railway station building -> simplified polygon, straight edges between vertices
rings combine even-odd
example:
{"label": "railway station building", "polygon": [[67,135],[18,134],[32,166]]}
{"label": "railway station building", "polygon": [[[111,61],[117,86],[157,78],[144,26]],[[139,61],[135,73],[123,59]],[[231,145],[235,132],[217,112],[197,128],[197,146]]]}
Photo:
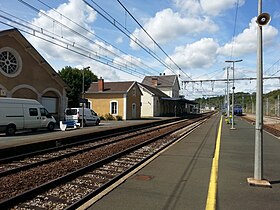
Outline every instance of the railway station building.
{"label": "railway station building", "polygon": [[88,107],[91,108],[101,116],[105,116],[108,114],[115,116],[119,116],[124,120],[152,117],[175,116],[182,116],[191,112],[191,106],[193,106],[194,102],[187,100],[179,96],[179,83],[176,75],[164,75],[157,77],[145,77],[142,84],[135,81],[123,82],[104,82],[104,79],[100,78],[97,82],[93,82],[85,94],[87,101]]}
{"label": "railway station building", "polygon": [[124,120],[135,119],[139,119],[141,116],[141,97],[142,93],[139,88],[138,84],[134,81],[122,82],[104,82],[104,79],[100,78],[97,82],[93,82],[90,87],[86,92],[85,95],[90,105],[90,108],[94,109],[97,114],[101,116],[105,116],[106,114],[110,114],[116,117],[117,116],[121,117]]}
{"label": "railway station building", "polygon": [[142,103],[141,112],[141,116],[144,117],[170,116],[183,116],[192,112],[193,108],[197,104],[193,101],[187,100],[179,95],[180,86],[179,81],[177,75],[163,75],[165,74],[157,76],[146,76],[143,80],[139,85],[141,90],[143,94],[141,102]]}
{"label": "railway station building", "polygon": [[0,31],[0,97],[25,98],[30,99],[34,99],[38,101],[47,108],[48,111],[58,120],[63,120],[64,116],[64,111],[67,106],[67,102],[66,91],[68,87],[66,83],[62,80],[58,74],[38,52],[17,29],[12,29],[8,30]]}

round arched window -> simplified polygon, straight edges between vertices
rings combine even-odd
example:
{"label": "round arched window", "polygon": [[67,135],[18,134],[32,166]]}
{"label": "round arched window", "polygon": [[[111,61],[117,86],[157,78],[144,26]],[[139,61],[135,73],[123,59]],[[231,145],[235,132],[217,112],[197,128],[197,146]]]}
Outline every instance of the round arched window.
{"label": "round arched window", "polygon": [[17,76],[20,72],[22,68],[22,61],[20,56],[17,52],[17,51],[12,48],[8,47],[5,47],[0,49],[0,69],[1,73],[9,77],[13,77]]}

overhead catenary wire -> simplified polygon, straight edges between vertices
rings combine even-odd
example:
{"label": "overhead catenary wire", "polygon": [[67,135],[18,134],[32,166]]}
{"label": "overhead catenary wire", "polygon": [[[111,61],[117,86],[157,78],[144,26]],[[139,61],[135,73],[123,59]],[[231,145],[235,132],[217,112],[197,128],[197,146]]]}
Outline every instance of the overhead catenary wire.
{"label": "overhead catenary wire", "polygon": [[[13,25],[0,20],[0,24],[1,23],[10,27],[13,27],[25,33],[33,36],[65,49],[80,55],[82,56],[98,62],[119,70],[137,77],[142,78],[143,75],[144,77],[144,74],[137,72],[134,71],[136,70],[131,69],[131,71],[127,71],[129,70],[126,66],[111,64],[111,62],[109,61],[103,61],[89,56],[89,52],[76,46],[77,45],[69,45],[69,43],[59,40],[54,37],[48,36],[50,35],[43,34],[39,31],[24,25],[13,20],[8,20],[11,22],[23,27],[24,28],[18,28]],[[46,37],[39,36],[36,34],[40,34],[46,36]],[[0,15],[1,19],[4,16]]]}
{"label": "overhead catenary wire", "polygon": [[[126,36],[135,43],[142,49],[149,54],[155,59],[168,69],[171,70],[171,67],[170,67],[156,54],[148,47],[142,42],[135,37],[127,28],[120,23],[113,17],[101,7],[98,4],[91,0],[91,1],[96,7],[93,6],[86,1],[84,0],[82,1],[85,3],[94,10],[102,17],[111,24],[115,27]],[[99,9],[95,8],[98,7]],[[132,37],[134,38],[131,38]]]}
{"label": "overhead catenary wire", "polygon": [[[172,71],[172,68],[168,65],[152,50],[136,37],[124,26],[120,23],[107,12],[101,7],[98,4],[91,0],[91,2],[97,7],[95,7],[89,3],[85,0],[83,0],[87,5],[93,9],[107,21],[115,27],[132,41],[136,44],[146,52],[163,65],[163,66]],[[98,7],[99,9],[95,8]]]}
{"label": "overhead catenary wire", "polygon": [[[98,59],[90,57],[89,55],[93,53],[87,47],[81,46],[79,48],[79,44],[69,40],[67,40],[63,37],[61,37],[58,35],[54,33],[35,25],[28,22],[22,19],[20,19],[10,14],[6,13],[3,11],[6,16],[0,16],[5,19],[9,22],[16,24],[12,25],[2,21],[0,22],[8,26],[14,27],[19,29],[21,31],[28,34],[58,46],[78,54],[111,67],[140,78],[147,75],[140,72],[138,72],[134,69],[128,68],[128,67],[118,63],[105,57],[104,57],[102,62],[102,60],[100,60],[101,56],[95,55]],[[6,17],[7,15],[11,16],[17,19],[22,22],[20,22],[14,21],[16,20],[9,19]],[[38,36],[38,34],[40,34],[47,37]],[[33,26],[35,28],[33,28],[29,26]],[[19,26],[23,27],[21,28],[18,27]],[[28,29],[27,30],[23,29],[24,28]],[[60,42],[59,44],[56,42]],[[17,25],[18,25],[17,27],[15,25]]]}
{"label": "overhead catenary wire", "polygon": [[[191,79],[192,79],[189,75],[184,72],[178,65],[178,64],[174,62],[174,61],[164,50],[155,40],[139,22],[125,6],[118,0],[117,0],[120,5],[122,6],[125,11],[125,15],[126,14],[128,13],[130,16],[136,23],[145,33],[152,41],[164,54],[178,69],[180,74],[181,71],[185,76],[186,76]],[[178,74],[171,68],[168,69],[170,70],[176,75]]]}
{"label": "overhead catenary wire", "polygon": [[[37,9],[31,5],[26,2],[22,0],[18,0],[28,6],[32,9],[38,12],[39,12],[43,13],[38,9]],[[73,21],[62,14],[56,11],[60,16],[60,17],[64,17],[68,19],[70,21],[74,23],[74,24],[80,26],[78,27],[83,27]],[[62,26],[63,24],[59,21],[51,17],[48,17],[48,15],[44,13],[43,15],[44,15],[53,20],[53,22],[55,22],[61,25]],[[113,17],[109,15],[109,14],[105,12],[105,14],[108,14],[110,18],[114,18]],[[46,7],[51,8],[46,4],[44,3],[43,5],[48,6]],[[37,0],[40,2],[43,2],[39,0]],[[80,34],[78,33],[78,31],[76,35]],[[101,7],[102,11],[105,11],[102,9]],[[83,1],[86,3],[88,2]],[[55,11],[54,9],[51,10]],[[93,9],[97,10],[94,8],[93,8]],[[150,75],[152,75],[151,72]],[[85,30],[84,27],[83,29]],[[150,48],[149,50],[151,51]],[[83,38],[85,38],[84,36]],[[115,20],[114,21],[115,23]],[[66,27],[67,29],[67,26]]]}
{"label": "overhead catenary wire", "polygon": [[233,39],[232,43],[231,50],[230,60],[232,60],[234,47],[234,39],[236,32],[237,19],[238,13],[239,4],[239,0],[236,1],[236,6],[234,20],[234,25],[233,30],[232,41]]}
{"label": "overhead catenary wire", "polygon": [[[139,22],[131,13],[121,2],[120,0],[117,0],[118,2],[123,8],[137,24],[145,33],[153,42],[167,57],[178,69],[178,70],[183,72],[187,77],[191,78],[190,76],[183,71],[182,70],[178,65],[165,51],[154,39],[146,30]],[[173,70],[172,68],[172,72],[176,74]]]}
{"label": "overhead catenary wire", "polygon": [[[0,15],[0,17],[6,20],[10,23],[13,23],[13,25],[9,24],[7,24],[7,22],[0,21],[2,23],[5,25],[15,28],[25,33],[33,36],[50,43],[68,50],[75,53],[103,64],[118,70],[120,70],[124,72],[140,78],[144,78],[142,77],[147,75],[146,74],[136,71],[136,69],[132,69],[124,65],[106,57],[99,56],[97,52],[94,59],[91,55],[92,54],[92,50],[84,46],[82,46],[72,41],[65,39],[65,37],[61,37],[58,35],[54,33],[35,25],[28,22],[22,19],[16,17],[12,15],[1,10],[0,11],[4,13],[6,15]],[[14,20],[9,18],[6,16],[10,16],[17,20]]]}
{"label": "overhead catenary wire", "polygon": [[[75,43],[75,50],[77,51],[81,50],[79,49],[85,46],[86,47],[87,47],[85,52],[83,52],[83,54],[87,54],[86,50],[87,51],[89,50],[88,45],[85,44],[84,46],[80,45],[77,43]],[[151,72],[149,72],[150,68],[148,71],[143,70],[139,71],[139,69],[136,69],[137,72],[143,73],[143,74],[140,75],[143,76],[149,74],[151,75]],[[64,32],[63,27],[60,28],[63,30],[64,34],[61,33],[60,34],[61,34],[64,39],[63,40],[68,42],[69,41],[71,40],[67,39],[67,35],[66,37],[63,37],[63,35],[65,35],[65,31]],[[278,73],[279,71],[280,70],[271,72],[270,70],[270,74],[274,75]],[[110,58],[114,56],[115,55],[108,52],[110,55],[110,57],[108,57],[108,62],[109,62]],[[122,62],[124,66],[125,64],[124,60],[120,61],[122,60],[117,59],[121,64]],[[101,57],[101,59],[103,55],[105,60],[106,58],[106,51],[105,54],[101,55],[102,53],[100,55]],[[62,19],[57,18],[56,21],[60,20],[60,22],[63,22]],[[132,67],[131,67],[129,71],[131,70],[132,71],[136,68]],[[59,24],[59,22],[55,22],[54,25],[57,24]],[[48,30],[44,29],[42,30],[45,32]],[[106,49],[108,49],[109,46],[105,46]],[[95,52],[100,53],[100,52],[98,50]],[[100,54],[94,54],[98,56]],[[104,61],[106,64],[107,60]],[[126,60],[130,61],[130,59],[128,59]],[[58,35],[60,33],[56,34]],[[120,57],[119,57],[120,59],[122,58]],[[112,61],[111,59],[110,63]],[[50,30],[52,31],[51,28]],[[36,33],[38,36],[37,32]],[[104,48],[104,45],[102,45],[103,46]],[[75,26],[74,28],[76,28]],[[119,53],[118,55],[120,55]],[[133,56],[132,58],[134,58]],[[156,72],[158,72],[157,70]],[[137,74],[139,73],[135,73]],[[276,73],[273,73],[274,72]]]}
{"label": "overhead catenary wire", "polygon": [[[68,17],[64,15],[44,2],[40,0],[36,0],[51,10],[55,12],[61,16],[62,17],[69,21],[75,25],[79,27],[88,33],[92,35],[102,41],[105,45],[109,45],[113,47],[113,48],[127,56],[129,56],[133,61],[128,61],[127,59],[123,58],[123,60],[125,60],[131,64],[136,64],[134,63],[136,62],[151,70],[157,73],[159,73],[160,72],[156,70],[146,64],[140,60],[138,60],[134,57],[130,55],[122,50],[116,47],[112,44],[108,42],[100,36],[99,36],[86,28],[83,26],[74,21]],[[120,56],[106,48],[104,49],[104,47],[94,41],[95,44],[99,46],[103,49],[111,53],[118,57],[120,57]],[[133,62],[134,60],[135,62]]]}
{"label": "overhead catenary wire", "polygon": [[[84,35],[76,31],[68,26],[53,18],[49,16],[49,15],[35,7],[31,5],[23,0],[17,0],[19,1],[33,10],[43,15],[54,22],[55,22],[59,24],[70,31],[71,32],[78,36],[82,37],[84,40],[88,41],[93,44],[97,45],[104,50],[108,52],[109,52],[117,57],[121,57],[119,56],[113,52],[112,52],[106,48],[98,44]],[[136,65],[134,61],[134,63],[126,60],[126,62],[130,63],[130,64],[135,66]],[[144,68],[137,66],[144,71],[145,71],[149,74],[151,74],[152,73],[148,73],[146,69],[142,69]],[[124,58],[121,59],[124,60]]]}
{"label": "overhead catenary wire", "polygon": [[[120,23],[107,12],[96,3],[92,0],[91,1],[92,3],[98,7],[101,11],[100,11],[96,8],[88,3],[87,1],[83,0],[83,1],[93,9],[106,20],[123,33],[131,40],[135,43],[141,48],[148,53],[153,57],[156,59],[168,69],[172,71],[174,74],[174,70],[165,63],[161,58],[157,59],[159,57],[152,50],[139,40],[128,30],[126,26],[124,26]],[[202,90],[206,93],[206,92],[202,86]],[[187,76],[191,79],[192,79],[188,74]],[[125,33],[128,32],[129,34]],[[186,72],[181,71],[184,73]],[[104,13],[104,14],[102,13],[103,11]],[[108,17],[105,16],[107,15]],[[134,38],[131,38],[132,37]]]}

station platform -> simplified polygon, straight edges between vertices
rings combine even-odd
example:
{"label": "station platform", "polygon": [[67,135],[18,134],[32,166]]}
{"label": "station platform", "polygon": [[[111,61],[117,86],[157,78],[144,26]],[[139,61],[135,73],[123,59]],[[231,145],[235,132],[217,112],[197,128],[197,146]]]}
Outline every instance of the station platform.
{"label": "station platform", "polygon": [[[91,205],[88,209],[93,210],[141,210],[145,209],[150,210],[166,210],[221,209],[274,210],[279,209],[280,203],[280,140],[264,132],[263,137],[263,142],[264,178],[271,182],[271,187],[263,187],[249,186],[246,179],[254,176],[254,155],[255,127],[249,123],[239,118],[235,118],[235,130],[230,129],[231,125],[226,124],[219,114],[217,114],[186,137],[159,155],[159,156],[106,195]],[[211,207],[207,206],[207,198],[213,196],[213,191],[209,189],[212,165],[212,161],[216,151],[218,142],[216,142],[218,131],[222,119],[221,128],[220,143],[217,173],[216,192],[214,198],[215,205]]]}
{"label": "station platform", "polygon": [[101,121],[100,126],[87,126],[83,128],[73,129],[67,129],[66,131],[62,131],[58,128],[51,132],[50,132],[45,129],[39,129],[35,132],[29,131],[21,131],[17,132],[15,136],[6,136],[5,133],[0,133],[0,150],[15,147],[36,143],[38,143],[52,140],[56,141],[64,138],[83,135],[90,134],[94,135],[94,133],[104,131],[138,125],[142,124],[151,123],[158,121],[171,119],[173,117],[162,117],[160,118],[145,118],[138,120],[114,121]]}

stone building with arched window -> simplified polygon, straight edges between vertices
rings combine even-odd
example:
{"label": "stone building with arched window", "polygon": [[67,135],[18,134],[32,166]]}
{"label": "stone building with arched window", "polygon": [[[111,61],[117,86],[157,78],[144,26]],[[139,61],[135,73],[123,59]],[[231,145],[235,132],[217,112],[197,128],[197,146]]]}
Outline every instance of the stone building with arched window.
{"label": "stone building with arched window", "polygon": [[24,98],[33,99],[38,101],[47,108],[48,111],[58,120],[63,120],[64,115],[64,111],[67,106],[66,90],[68,87],[66,83],[60,78],[58,74],[37,51],[17,29],[12,29],[8,30],[0,31],[0,97]]}

